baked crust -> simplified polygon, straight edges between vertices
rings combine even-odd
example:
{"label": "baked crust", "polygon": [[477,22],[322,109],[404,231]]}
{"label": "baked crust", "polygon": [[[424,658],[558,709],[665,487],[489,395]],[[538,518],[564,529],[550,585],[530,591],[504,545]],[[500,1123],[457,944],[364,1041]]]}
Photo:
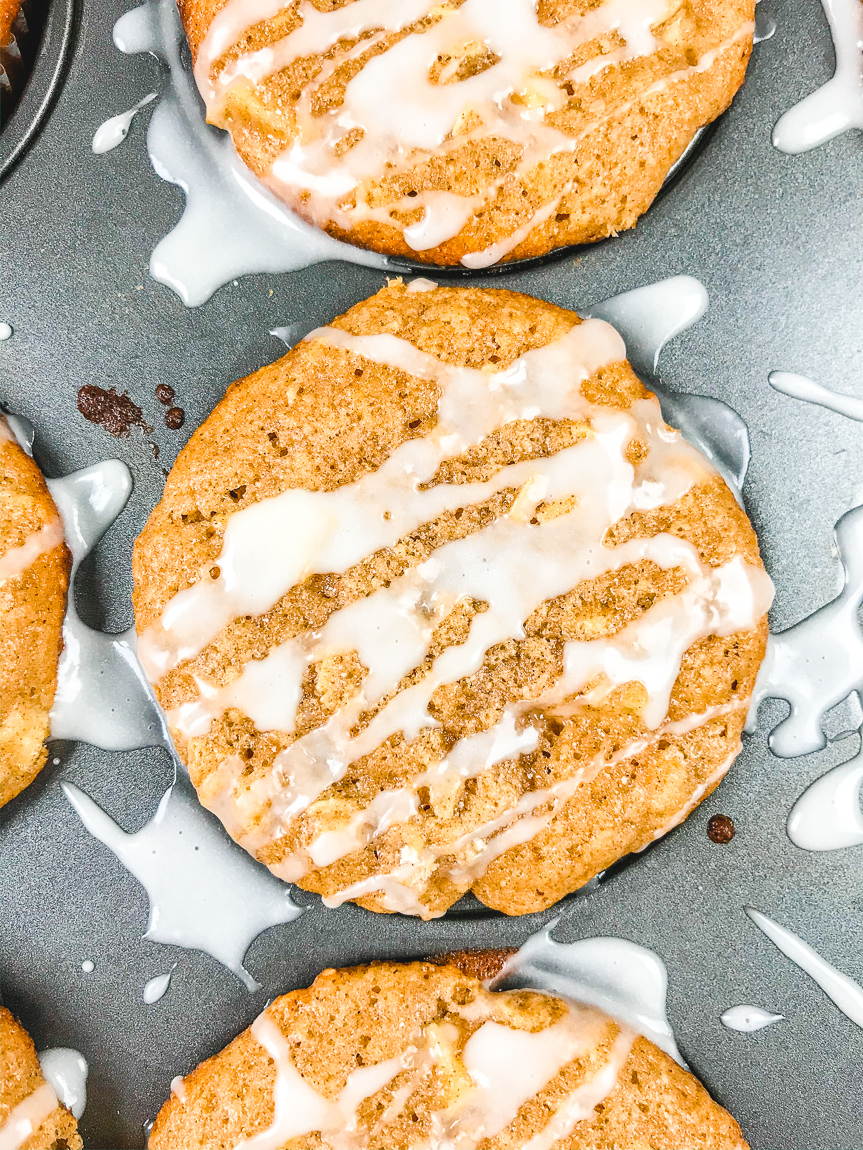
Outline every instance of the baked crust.
{"label": "baked crust", "polygon": [[[289,147],[318,131],[324,115],[343,103],[346,87],[373,59],[378,66],[405,33],[371,37],[365,54],[360,39],[346,37],[328,52],[306,53],[260,83],[229,86],[224,101],[207,106],[210,120],[228,130],[243,161],[294,209],[336,238],[391,256],[442,266],[459,264],[465,258],[519,240],[499,257],[501,261],[538,257],[562,247],[593,242],[631,228],[652,203],[668,174],[698,130],[722,114],[743,82],[753,42],[755,0],[669,0],[667,14],[653,29],[657,46],[651,54],[615,60],[621,41],[619,33],[603,34],[578,47],[570,60],[541,74],[557,95],[540,123],[563,134],[552,148],[522,170],[523,146],[499,130],[469,131],[464,145],[398,155],[400,159],[365,179],[333,209],[323,207],[300,174],[287,179],[274,175],[272,164]],[[479,197],[480,202],[457,235],[418,251],[405,238],[405,229],[420,220],[427,193]],[[298,2],[289,3],[272,19],[253,25],[239,42],[213,61],[204,84],[217,82],[222,70],[242,55],[273,46],[301,25]],[[180,0],[180,11],[195,60],[211,24],[224,5],[223,0]],[[569,16],[596,12],[593,0],[543,0],[538,9],[542,26],[552,30]],[[466,77],[488,64],[481,53],[462,65]],[[347,6],[339,0],[312,0],[319,13]],[[431,16],[409,27],[417,32],[435,23]],[[591,64],[604,55],[610,62],[594,74]]]}
{"label": "baked crust", "polygon": [[45,742],[50,733],[49,716],[55,693],[71,560],[69,551],[62,539],[58,511],[38,466],[13,439],[4,421],[0,459],[2,463],[2,486],[0,490],[0,522],[2,529],[0,556],[5,556],[42,530],[57,526],[58,543],[36,555],[25,568],[0,582],[0,724],[0,805],[7,803],[28,785],[43,767],[47,757]]}
{"label": "baked crust", "polygon": [[[661,738],[646,730],[640,716],[645,694],[639,683],[622,684],[598,702],[579,706],[566,718],[545,715],[538,749],[468,780],[440,800],[421,793],[417,813],[331,865],[312,867],[298,883],[327,897],[396,866],[405,849],[450,842],[601,756],[608,765],[566,801],[534,836],[499,855],[480,878],[455,881],[443,862],[434,870],[422,895],[424,917],[440,914],[470,887],[485,904],[513,915],[541,910],[582,885],[615,860],[650,843],[676,813],[711,793],[722,767],[737,751],[747,703],[766,644],[766,617],[750,630],[699,639],[683,654]],[[437,401],[434,383],[317,340],[302,342],[279,361],[234,384],[181,454],[134,550],[134,603],[139,636],[157,621],[179,591],[219,575],[218,561],[229,516],[290,488],[330,491],[378,468],[403,442],[432,433]],[[235,800],[219,815],[240,842],[258,815],[246,805],[259,781],[274,778],[276,756],[296,738],[317,729],[357,691],[363,664],[348,656],[321,662],[303,684],[294,733],[259,729],[238,707],[229,705],[204,735],[186,737],[177,725],[178,708],[202,698],[200,683],[230,684],[252,660],[261,660],[280,644],[313,629],[423,561],[440,545],[481,529],[513,503],[505,493],[485,503],[443,515],[339,575],[311,575],[262,614],[235,618],[198,655],[181,661],[155,684],[179,749],[205,805],[218,810],[222,763],[242,762]],[[558,600],[548,601],[525,622],[525,637],[489,647],[477,673],[437,688],[429,709],[441,726],[409,740],[395,736],[349,766],[346,775],[260,847],[249,847],[274,870],[323,832],[342,828],[383,791],[402,786],[443,757],[453,742],[494,726],[511,700],[536,699],[560,672],[564,640],[613,635],[686,585],[686,576],[644,560],[580,583]],[[507,291],[443,288],[412,292],[396,281],[334,322],[335,329],[360,335],[387,332],[452,365],[505,368],[525,352],[556,340],[580,322],[577,316],[553,305]],[[757,569],[761,566],[754,531],[723,481],[712,471],[673,504],[626,515],[612,526],[604,543],[611,548],[661,532],[689,542],[703,563],[714,569],[738,556]],[[510,424],[447,465],[446,482],[485,477],[514,460],[551,455],[583,432],[569,421],[522,420]],[[624,411],[648,394],[626,361],[602,368],[581,386],[600,411]],[[472,617],[454,610],[436,634],[437,650],[463,642]],[[394,909],[374,892],[356,899],[370,910]]]}
{"label": "baked crust", "polygon": [[[12,1110],[46,1083],[32,1039],[7,1008],[0,1006],[0,1126],[5,1124]],[[76,1120],[64,1106],[59,1104],[22,1145],[22,1150],[81,1150],[83,1143],[78,1133]]]}
{"label": "baked crust", "polygon": [[[400,1150],[427,1144],[432,1114],[446,1110],[471,1083],[459,1057],[467,1040],[486,1017],[514,1029],[538,1032],[559,1021],[568,1009],[561,1000],[531,990],[488,994],[476,978],[451,965],[377,963],[348,969],[324,971],[309,988],[279,997],[266,1011],[287,1040],[293,1063],[310,1086],[330,1099],[338,1095],[351,1071],[400,1055],[409,1041],[420,1042],[428,1027],[455,1027],[458,1033],[431,1074],[418,1080],[396,1119],[379,1124],[396,1091],[410,1079],[406,1070],[360,1106],[355,1145]],[[746,1144],[736,1122],[693,1077],[648,1040],[637,1037],[611,1089],[586,1120],[577,1123],[570,1134],[554,1143],[556,1150],[611,1150],[615,1147],[658,1150],[745,1150]],[[151,1150],[222,1150],[267,1128],[273,1120],[274,1062],[248,1029],[219,1054],[204,1062],[182,1080],[181,1098],[173,1095],[158,1114],[148,1144]],[[495,1137],[481,1142],[485,1150],[515,1150],[544,1128],[567,1094],[606,1063],[619,1028],[609,1017],[596,1012],[598,1023],[588,1050],[566,1066],[518,1110],[517,1118]],[[292,1150],[307,1150],[327,1144],[315,1133],[292,1138],[284,1144]],[[469,953],[460,965],[471,966]]]}

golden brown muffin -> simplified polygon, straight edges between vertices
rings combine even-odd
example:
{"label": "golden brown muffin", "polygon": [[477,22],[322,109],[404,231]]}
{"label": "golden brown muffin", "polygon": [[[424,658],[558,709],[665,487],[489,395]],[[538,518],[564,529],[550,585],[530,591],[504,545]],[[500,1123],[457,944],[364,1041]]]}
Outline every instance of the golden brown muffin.
{"label": "golden brown muffin", "polygon": [[727,108],[743,80],[753,41],[755,0],[508,0],[500,9],[484,0],[406,0],[402,5],[368,0],[286,0],[283,7],[246,0],[179,0],[209,121],[229,130],[242,160],[293,209],[337,238],[383,253],[441,265],[483,267],[501,261],[540,256],[562,246],[592,242],[633,227],[697,132]]}
{"label": "golden brown muffin", "polygon": [[[493,993],[454,965],[383,963],[321,973],[310,988],[279,997],[247,1032],[174,1085],[174,1092],[157,1117],[148,1144],[151,1150],[215,1150],[242,1145],[261,1150],[309,1150],[319,1146],[397,1150],[434,1145],[489,1150],[568,1150],[625,1147],[629,1150],[745,1150],[746,1145],[736,1121],[712,1099],[695,1078],[647,1040],[618,1025],[602,1012],[531,991]],[[483,1073],[492,1085],[483,1089]]]}
{"label": "golden brown muffin", "polygon": [[734,757],[767,635],[766,612],[772,593],[748,519],[710,464],[663,423],[658,404],[630,370],[620,336],[607,325],[517,293],[402,284],[397,280],[271,365],[234,385],[184,449],[134,550],[134,600],[140,652],[201,799],[237,840],[280,876],[337,902],[435,917],[470,888],[488,905],[514,915],[546,908],[630,851],[641,849],[678,822],[714,788]]}
{"label": "golden brown muffin", "polygon": [[44,744],[49,734],[49,715],[55,693],[71,558],[63,539],[62,521],[39,468],[18,444],[2,419],[2,489],[0,493],[0,522],[3,531],[0,546],[0,649],[2,653],[0,713],[0,806],[14,797],[32,781],[44,765],[48,753]]}
{"label": "golden brown muffin", "polygon": [[20,1150],[79,1150],[84,1145],[78,1133],[76,1119],[58,1100],[52,1088],[44,1078],[33,1042],[8,1009],[0,1006],[0,1128],[6,1140]]}
{"label": "golden brown muffin", "polygon": [[0,47],[4,47],[10,42],[12,25],[18,13],[21,6],[20,0],[0,0]]}

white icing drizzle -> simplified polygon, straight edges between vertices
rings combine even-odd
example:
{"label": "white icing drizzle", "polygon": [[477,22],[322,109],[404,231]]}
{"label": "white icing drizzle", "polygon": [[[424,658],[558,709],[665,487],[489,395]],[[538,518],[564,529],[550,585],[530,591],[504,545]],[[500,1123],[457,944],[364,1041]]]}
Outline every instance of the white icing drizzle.
{"label": "white icing drizzle", "polygon": [[185,1106],[187,1099],[187,1093],[183,1076],[178,1075],[173,1078],[170,1085],[171,1093]]}
{"label": "white icing drizzle", "polygon": [[614,1090],[620,1071],[628,1058],[635,1035],[630,1031],[624,1030],[616,1037],[608,1062],[594,1077],[571,1092],[558,1109],[547,1126],[525,1144],[524,1150],[551,1150],[561,1140],[567,1137],[578,1123],[592,1117],[596,1107]]}
{"label": "white icing drizzle", "polygon": [[151,0],[121,17],[114,27],[114,43],[123,53],[153,52],[167,61],[171,84],[154,111],[148,127],[147,148],[154,170],[163,179],[181,186],[187,199],[181,220],[153,251],[150,262],[151,277],[173,289],[189,308],[203,304],[217,288],[239,276],[261,272],[287,272],[326,260],[341,260],[378,268],[389,266],[382,256],[337,241],[297,217],[280,203],[242,164],[227,137],[223,139],[205,124],[193,79],[183,67],[178,46],[184,37],[175,0]]}
{"label": "white icing drizzle", "polygon": [[78,787],[64,782],[63,791],[89,832],[106,845],[146,890],[150,906],[146,939],[207,952],[238,976],[251,991],[260,987],[241,963],[251,942],[266,928],[296,919],[302,912],[291,900],[286,889],[233,845],[193,799],[175,784],[162,798],[154,817],[135,833],[127,834]]}
{"label": "white icing drizzle", "polygon": [[825,960],[811,947],[795,934],[752,907],[745,907],[747,915],[777,947],[781,951],[815,981],[836,1006],[853,1022],[863,1029],[863,987]]}
{"label": "white icing drizzle", "polygon": [[0,1150],[19,1150],[31,1136],[57,1108],[59,1104],[56,1093],[49,1082],[45,1082],[13,1108],[0,1129]]}
{"label": "white icing drizzle", "polygon": [[[256,1019],[250,1031],[275,1062],[274,1114],[271,1126],[237,1143],[234,1150],[277,1150],[292,1138],[317,1131],[323,1144],[336,1150],[378,1145],[371,1140],[401,1113],[418,1083],[437,1063],[450,1057],[459,1032],[449,1023],[431,1024],[397,1056],[353,1071],[334,1100],[324,1097],[303,1078],[293,1060],[287,1039],[272,1018],[266,1012]],[[602,1030],[602,1016],[588,1008],[573,1004],[561,1020],[537,1033],[521,1031],[487,1020],[469,1037],[460,1056],[475,1088],[446,1111],[433,1112],[431,1140],[414,1143],[417,1150],[471,1150],[509,1127],[523,1105],[546,1087],[567,1064],[590,1050],[594,1036]],[[624,1027],[616,1038],[607,1061],[563,1101],[546,1126],[527,1144],[533,1150],[548,1150],[590,1114],[611,1091],[631,1049],[634,1033]],[[371,1132],[358,1133],[358,1105],[388,1087],[403,1070],[414,1070],[406,1085],[393,1092],[393,1098]]]}
{"label": "white icing drizzle", "polygon": [[76,1120],[81,1118],[85,1110],[87,1097],[86,1086],[89,1069],[86,1059],[76,1050],[68,1048],[54,1048],[39,1053],[39,1059],[44,1077],[50,1083],[61,1103],[72,1113]]}
{"label": "white icing drizzle", "polygon": [[631,1030],[643,1035],[681,1064],[685,1066],[666,1015],[667,971],[664,962],[652,950],[627,940],[616,938],[587,938],[568,943],[558,942],[551,936],[561,919],[557,916],[528,938],[515,955],[509,958],[500,972],[488,985],[495,990],[531,988],[597,1007]]}
{"label": "white icing drizzle", "polygon": [[62,522],[59,517],[55,516],[40,528],[30,533],[22,544],[7,549],[0,559],[0,585],[27,571],[38,557],[53,550],[63,542],[64,538]]}
{"label": "white icing drizzle", "polygon": [[786,699],[791,705],[791,714],[772,731],[769,745],[775,754],[784,757],[806,754],[827,745],[821,723],[826,712],[863,686],[863,631],[859,619],[859,610],[863,600],[863,509],[862,505],[847,512],[835,526],[835,539],[844,574],[843,589],[837,597],[787,630],[770,637],[764,662],[757,678],[747,729],[755,729],[760,702],[767,697]]}
{"label": "white icing drizzle", "polygon": [[863,844],[863,813],[860,802],[861,787],[863,787],[863,742],[860,750],[851,759],[833,768],[810,785],[796,802],[788,818],[787,831],[790,839],[797,846],[808,851],[827,851]]}
{"label": "white icing drizzle", "polygon": [[728,1029],[740,1032],[749,1033],[755,1032],[784,1019],[784,1015],[771,1013],[757,1006],[741,1004],[728,1009],[720,1017],[721,1023]]}
{"label": "white icing drizzle", "polygon": [[151,1005],[160,1000],[165,994],[169,988],[174,968],[172,967],[169,971],[151,978],[145,983],[142,996],[145,1004]]}
{"label": "white icing drizzle", "polygon": [[841,394],[831,390],[799,374],[782,371],[773,371],[768,376],[768,381],[771,387],[788,396],[825,407],[837,413],[859,421],[863,421],[863,398]]}
{"label": "white icing drizzle", "polygon": [[776,124],[773,133],[773,146],[786,153],[798,154],[819,146],[852,128],[863,129],[863,6],[859,0],[822,0],[833,38],[836,58],[835,74],[831,80],[784,114]]}
{"label": "white icing drizzle", "polygon": [[[254,86],[301,57],[331,50],[342,40],[361,38],[346,56],[365,59],[362,67],[345,85],[342,103],[319,115],[311,93],[334,72],[344,55],[324,63],[296,105],[297,133],[293,143],[273,162],[267,182],[290,204],[321,225],[331,221],[347,228],[366,218],[401,227],[407,243],[416,250],[430,249],[457,235],[476,211],[491,202],[505,182],[519,179],[557,154],[575,151],[585,137],[621,111],[679,81],[706,70],[738,40],[753,35],[750,22],[694,64],[655,82],[621,107],[613,107],[575,137],[549,125],[545,115],[566,103],[559,83],[584,84],[611,65],[654,53],[660,46],[651,29],[668,17],[667,0],[609,0],[581,16],[570,16],[551,28],[540,25],[533,0],[468,0],[456,9],[437,5],[430,0],[361,0],[324,13],[305,0],[298,5],[302,22],[278,42],[230,61],[213,81],[212,66],[252,26],[275,15],[271,0],[230,0],[215,17],[198,52],[195,74],[212,122],[219,122],[227,92],[236,85]],[[381,208],[370,207],[362,193],[363,182],[409,169],[425,158],[451,154],[479,135],[510,139],[523,149],[517,168],[474,195],[426,191]],[[553,214],[572,186],[566,186],[556,198],[536,210],[528,221],[485,250],[464,256],[463,264],[476,269],[497,262]],[[462,52],[477,44],[496,58],[488,67],[459,82],[432,82],[429,71],[444,55],[453,55],[453,76]],[[542,74],[560,65],[590,41],[616,36],[621,46],[597,56],[553,82]],[[392,219],[393,209],[422,210],[419,222],[405,226]],[[408,32],[370,59],[365,55],[400,30]],[[431,15],[437,18],[417,31],[411,28]],[[349,208],[343,201],[355,191],[357,203]]]}
{"label": "white icing drizzle", "polygon": [[[440,386],[437,427],[429,437],[404,443],[373,473],[327,493],[292,489],[229,516],[214,580],[208,562],[199,582],[177,594],[139,640],[140,655],[152,679],[199,651],[236,615],[265,612],[292,586],[314,572],[342,571],[448,509],[471,505],[506,487],[521,489],[511,509],[484,530],[440,547],[427,562],[331,616],[319,632],[286,641],[261,660],[252,661],[224,688],[196,678],[200,698],[171,712],[171,726],[185,738],[207,734],[213,718],[237,706],[262,730],[292,731],[305,670],[331,652],[356,650],[368,673],[359,692],[326,722],[279,752],[270,773],[236,794],[244,763],[228,758],[201,788],[201,798],[246,848],[257,854],[355,762],[399,730],[410,740],[424,727],[437,725],[427,709],[436,687],[476,672],[490,646],[523,633],[523,622],[540,604],[564,593],[583,580],[643,559],[688,572],[685,591],[661,601],[610,639],[566,643],[562,678],[540,698],[509,705],[495,728],[462,743],[432,772],[409,788],[384,792],[346,825],[271,868],[292,882],[307,872],[309,859],[322,866],[366,845],[374,835],[415,813],[417,786],[467,776],[536,747],[536,736],[522,726],[530,709],[559,705],[599,675],[609,687],[634,680],[643,683],[650,697],[642,718],[649,729],[661,726],[683,654],[698,638],[750,628],[768,607],[773,589],[765,574],[736,558],[717,570],[702,565],[692,545],[664,534],[606,549],[601,542],[608,528],[631,510],[671,504],[711,471],[699,456],[661,422],[655,400],[638,400],[625,414],[592,406],[577,389],[598,367],[624,358],[623,342],[606,322],[591,318],[552,344],[527,354],[503,372],[451,368],[392,335],[355,336],[338,329],[322,329],[307,336],[434,381]],[[441,853],[469,853],[450,870],[453,878],[469,885],[503,851],[532,837],[550,821],[558,805],[593,776],[588,768],[546,790],[524,795],[516,807],[452,844],[408,854],[390,874],[362,880],[327,900],[330,905],[380,889],[389,908],[416,914],[416,882],[424,883]],[[552,457],[505,466],[488,482],[420,488],[441,465],[513,419],[542,415],[589,420],[590,434]],[[466,597],[487,603],[463,644],[443,651],[422,681],[386,700],[406,673],[423,662],[433,631],[455,604]],[[563,515],[530,525],[536,507],[577,494],[578,502]],[[623,451],[636,434],[649,447],[646,468],[636,473]],[[359,736],[351,733],[360,714],[383,704]],[[728,768],[731,758],[701,786],[697,798]],[[670,818],[668,828],[682,819],[694,803]],[[550,802],[552,811],[535,816],[536,808]]]}
{"label": "white icing drizzle", "polygon": [[[64,541],[62,520],[56,515],[40,528],[28,534],[23,543],[7,549],[0,558],[0,586],[7,581],[27,571],[39,556],[52,550]],[[28,455],[32,456],[32,446],[33,440],[32,425],[8,415],[4,412],[0,418],[0,443],[15,443]]]}
{"label": "white icing drizzle", "polygon": [[709,299],[705,286],[692,276],[677,276],[615,296],[590,307],[581,314],[604,319],[624,335],[628,360],[659,398],[664,418],[707,457],[723,477],[742,505],[741,492],[750,458],[749,431],[740,416],[725,403],[710,397],[672,392],[658,377],[659,360],[662,350],[670,340],[696,323],[707,311]]}
{"label": "white icing drizzle", "polygon": [[112,150],[125,140],[129,132],[132,122],[138,111],[158,97],[154,91],[145,96],[127,111],[113,116],[107,120],[99,127],[94,135],[92,143],[92,153],[99,155]]}
{"label": "white icing drizzle", "polygon": [[64,523],[66,541],[72,553],[73,561],[63,634],[64,647],[59,664],[57,686],[51,717],[51,738],[81,740],[108,750],[127,750],[141,747],[170,745],[163,717],[135,654],[135,629],[119,635],[108,635],[88,627],[78,616],[73,584],[80,564],[124,508],[131,490],[131,476],[125,464],[112,459],[47,483]]}

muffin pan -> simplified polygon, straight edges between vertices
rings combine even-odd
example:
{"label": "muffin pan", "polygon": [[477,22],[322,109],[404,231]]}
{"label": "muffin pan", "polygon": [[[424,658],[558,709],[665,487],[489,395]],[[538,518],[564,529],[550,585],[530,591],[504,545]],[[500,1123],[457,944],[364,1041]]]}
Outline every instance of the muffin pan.
{"label": "muffin pan", "polygon": [[[791,844],[784,825],[793,803],[811,781],[858,751],[861,714],[853,699],[827,716],[827,748],[801,758],[776,758],[766,737],[787,706],[769,699],[731,774],[704,806],[652,850],[627,861],[595,888],[542,915],[507,920],[467,900],[433,923],[370,914],[350,905],[324,912],[314,896],[296,895],[309,912],[258,937],[244,961],[263,989],[251,994],[233,974],[203,953],[140,940],[148,918],[145,891],[106,848],[88,834],[60,789],[61,780],[75,782],[129,831],[149,820],[174,771],[169,756],[158,748],[113,754],[82,743],[54,743],[38,781],[3,812],[3,1002],[23,1018],[39,1047],[74,1046],[90,1061],[89,1102],[80,1124],[85,1145],[102,1149],[140,1146],[173,1078],[225,1045],[276,994],[308,984],[321,969],[376,958],[414,957],[467,947],[514,946],[562,910],[557,937],[620,936],[653,948],[669,966],[669,1016],[684,1056],[714,1096],[733,1112],[755,1150],[860,1150],[863,1121],[856,1102],[863,1033],[756,929],[742,909],[749,903],[796,932],[853,979],[863,980],[862,847],[812,854]],[[115,456],[130,466],[136,485],[126,509],[78,573],[76,606],[85,622],[113,633],[131,625],[131,544],[162,491],[164,469],[231,382],[282,353],[272,329],[289,326],[294,340],[378,289],[384,272],[338,261],[283,275],[258,275],[229,284],[195,310],[146,275],[150,252],[181,214],[181,192],[153,175],[143,143],[149,107],[141,110],[124,144],[103,156],[91,154],[92,134],[105,119],[165,86],[163,68],[149,56],[124,57],[113,48],[110,32],[124,5],[84,2],[75,20],[74,56],[36,135],[23,155],[14,132],[29,91],[3,131],[3,320],[14,330],[3,346],[4,402],[36,425],[36,457],[51,477]],[[771,146],[771,128],[780,115],[832,74],[834,49],[818,0],[762,0],[780,25],[755,51],[745,86],[703,150],[630,234],[534,266],[471,276],[471,283],[510,287],[580,311],[611,295],[676,274],[696,275],[711,294],[707,314],[662,353],[661,376],[669,390],[721,398],[743,417],[753,453],[744,496],[777,590],[771,628],[780,632],[834,597],[842,579],[832,528],[863,496],[863,424],[770,390],[769,371],[794,370],[851,396],[863,392],[863,266],[858,258],[863,182],[859,134],[851,132],[801,156],[784,156]],[[153,427],[116,440],[78,414],[77,391],[88,383],[128,392]],[[750,1035],[725,1029],[719,1015],[742,1002],[780,1013],[785,1020]],[[181,430],[168,429],[154,389],[169,383],[187,417]],[[733,817],[737,835],[724,845],[707,838],[708,819],[719,813]],[[170,987],[158,1001],[145,1005],[144,986],[176,964]]]}

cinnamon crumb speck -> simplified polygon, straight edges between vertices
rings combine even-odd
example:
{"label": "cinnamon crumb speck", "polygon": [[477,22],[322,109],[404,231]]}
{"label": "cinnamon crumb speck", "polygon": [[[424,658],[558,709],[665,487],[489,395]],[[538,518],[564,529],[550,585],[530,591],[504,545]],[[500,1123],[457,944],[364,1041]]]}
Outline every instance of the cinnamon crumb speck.
{"label": "cinnamon crumb speck", "polygon": [[164,419],[166,426],[170,429],[176,430],[182,427],[185,421],[185,413],[183,409],[176,406],[172,406],[166,411]]}
{"label": "cinnamon crumb speck", "polygon": [[708,823],[707,830],[708,836],[712,842],[719,844],[725,844],[731,841],[735,834],[735,828],[733,820],[729,817],[720,813],[711,817]]}
{"label": "cinnamon crumb speck", "polygon": [[150,430],[143,417],[142,409],[125,393],[119,394],[114,388],[104,389],[94,385],[84,385],[78,390],[77,404],[79,412],[90,422],[99,425],[115,437],[127,437],[133,426],[140,426],[146,430]]}

